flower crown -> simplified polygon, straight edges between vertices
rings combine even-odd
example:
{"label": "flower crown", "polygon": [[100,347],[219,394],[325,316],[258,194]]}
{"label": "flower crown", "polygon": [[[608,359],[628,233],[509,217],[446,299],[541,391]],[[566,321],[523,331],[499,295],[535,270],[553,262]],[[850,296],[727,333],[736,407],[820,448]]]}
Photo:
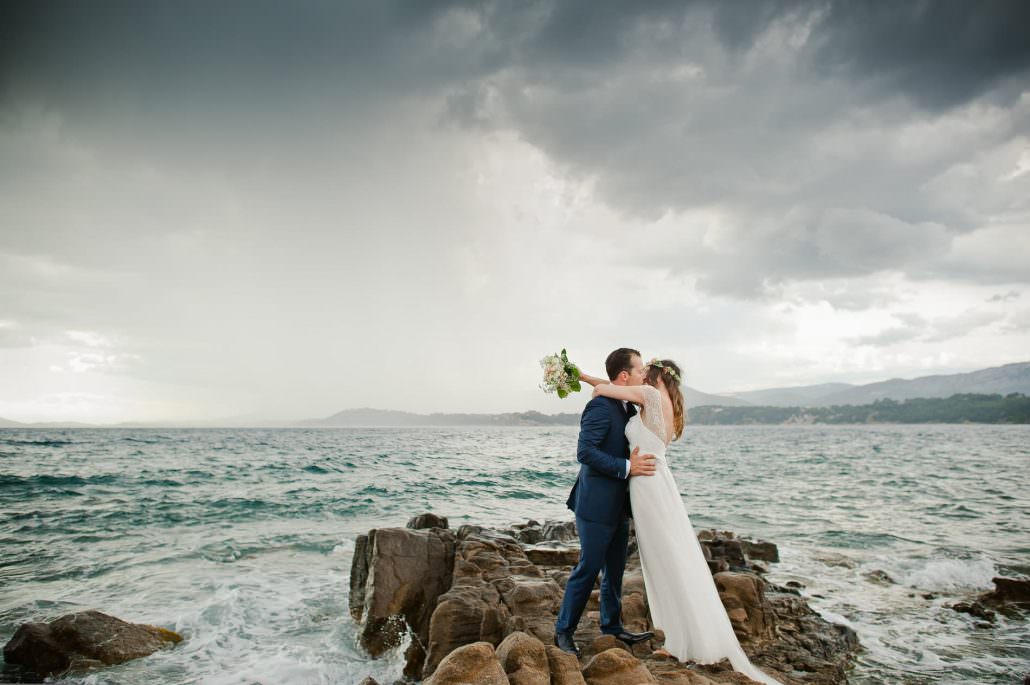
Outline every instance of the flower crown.
{"label": "flower crown", "polygon": [[676,370],[671,367],[668,367],[663,364],[662,361],[656,358],[652,358],[648,363],[648,366],[655,366],[663,369],[667,373],[675,380],[680,383],[681,381],[679,374]]}

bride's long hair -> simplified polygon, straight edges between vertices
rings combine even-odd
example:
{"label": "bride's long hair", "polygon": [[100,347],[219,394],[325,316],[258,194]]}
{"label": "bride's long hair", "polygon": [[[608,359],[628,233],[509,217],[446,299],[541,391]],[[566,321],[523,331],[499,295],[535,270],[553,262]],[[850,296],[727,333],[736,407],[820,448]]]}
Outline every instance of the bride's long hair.
{"label": "bride's long hair", "polygon": [[645,378],[647,384],[657,387],[659,377],[663,381],[671,399],[674,413],[674,439],[679,439],[683,431],[685,419],[685,410],[684,399],[680,387],[682,376],[679,366],[670,359],[658,360],[661,365],[655,364],[649,364]]}

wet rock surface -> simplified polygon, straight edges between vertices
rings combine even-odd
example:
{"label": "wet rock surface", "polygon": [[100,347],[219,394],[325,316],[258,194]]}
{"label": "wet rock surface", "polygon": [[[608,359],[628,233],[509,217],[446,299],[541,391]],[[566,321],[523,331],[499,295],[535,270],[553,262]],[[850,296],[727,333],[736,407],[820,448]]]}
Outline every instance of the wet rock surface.
{"label": "wet rock surface", "polygon": [[988,628],[997,624],[997,615],[1012,616],[1024,616],[1030,608],[1030,579],[1001,577],[991,579],[995,586],[994,590],[979,595],[966,601],[960,601],[950,605],[951,610],[965,614],[975,619],[974,626],[981,628]]}
{"label": "wet rock surface", "polygon": [[1000,603],[1006,602],[1025,605],[1030,604],[1030,579],[998,577],[992,579],[996,589],[985,596],[990,601]]}
{"label": "wet rock surface", "polygon": [[970,602],[957,602],[950,607],[956,612],[968,614],[976,618],[980,618],[992,623],[996,620],[995,612],[985,606],[979,601],[974,601]]}
{"label": "wet rock surface", "polygon": [[[362,642],[371,654],[382,653],[383,645],[398,644],[406,632],[411,638],[405,671],[406,678],[437,684],[463,682],[580,685],[662,683],[689,685],[753,682],[724,663],[711,665],[685,664],[656,652],[664,643],[661,631],[651,640],[630,647],[600,632],[597,590],[591,597],[575,637],[583,652],[579,659],[553,647],[554,624],[566,579],[578,557],[578,543],[573,522],[527,522],[502,531],[466,524],[454,532],[440,527],[375,530],[359,538],[352,567],[351,612],[362,622]],[[847,682],[846,671],[859,642],[852,629],[827,622],[811,609],[795,588],[770,585],[760,574],[780,557],[774,543],[744,539],[726,531],[701,531],[698,538],[715,573],[716,586],[741,645],[757,666],[787,685],[798,683],[830,684]],[[633,539],[623,586],[623,623],[629,631],[654,630]],[[411,585],[416,579],[431,589],[416,593]],[[412,520],[432,523],[428,514]],[[375,637],[385,630],[392,638]]]}
{"label": "wet rock surface", "polygon": [[129,623],[98,611],[85,611],[63,616],[48,623],[26,623],[19,628],[3,650],[5,663],[17,665],[40,676],[48,676],[117,664],[148,655],[164,647],[176,644],[182,640],[181,636],[169,630],[150,625]]}
{"label": "wet rock surface", "polygon": [[420,677],[429,635],[430,620],[438,604],[439,597],[451,587],[455,562],[456,537],[450,530],[435,527],[428,529],[397,528],[372,530],[357,539],[350,577],[350,610],[353,617],[363,623],[359,636],[362,647],[373,656],[378,656],[401,643],[410,631],[413,635],[406,656],[407,664],[405,675],[413,678]]}

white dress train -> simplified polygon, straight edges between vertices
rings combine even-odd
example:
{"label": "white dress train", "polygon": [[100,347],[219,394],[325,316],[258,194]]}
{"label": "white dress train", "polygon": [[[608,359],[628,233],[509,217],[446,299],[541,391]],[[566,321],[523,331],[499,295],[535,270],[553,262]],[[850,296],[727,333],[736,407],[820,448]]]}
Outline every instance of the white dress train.
{"label": "white dress train", "polygon": [[700,663],[715,663],[727,657],[735,670],[757,681],[771,685],[782,685],[752,665],[737,640],[666,460],[667,436],[660,391],[645,384],[645,404],[641,411],[629,420],[625,430],[631,450],[639,446],[641,453],[655,454],[657,471],[653,477],[634,477],[630,479],[631,506],[647,596],[654,625],[665,633],[665,649],[681,661],[691,660]]}

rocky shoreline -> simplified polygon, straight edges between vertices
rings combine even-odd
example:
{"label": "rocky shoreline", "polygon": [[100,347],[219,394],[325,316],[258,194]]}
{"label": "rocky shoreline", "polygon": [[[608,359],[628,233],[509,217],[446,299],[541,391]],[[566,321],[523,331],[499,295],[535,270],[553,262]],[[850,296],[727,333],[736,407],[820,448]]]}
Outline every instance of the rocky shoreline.
{"label": "rocky shoreline", "polygon": [[[404,678],[432,685],[471,683],[628,685],[638,683],[700,684],[753,682],[724,663],[713,665],[686,664],[653,653],[664,643],[660,630],[655,639],[630,648],[600,632],[596,589],[575,637],[584,648],[581,660],[553,648],[554,623],[567,576],[578,559],[578,542],[573,522],[530,522],[501,530],[467,525],[452,531],[445,518],[426,513],[409,521],[406,528],[375,529],[357,539],[350,577],[350,612],[360,624],[360,643],[374,657],[411,639],[405,653]],[[742,646],[757,666],[787,685],[806,683],[824,685],[847,683],[847,670],[860,644],[852,629],[821,619],[795,588],[774,585],[762,577],[779,558],[774,543],[744,539],[727,532],[703,531],[699,536],[725,608]],[[638,556],[632,536],[623,593],[623,623],[632,631],[653,630]]]}
{"label": "rocky shoreline", "polygon": [[[630,648],[598,630],[599,607],[596,589],[575,637],[584,650],[580,660],[553,647],[553,627],[565,582],[578,557],[578,542],[573,522],[529,522],[500,530],[466,524],[453,531],[445,518],[425,513],[410,520],[405,528],[380,528],[357,537],[350,576],[349,612],[356,621],[361,645],[373,659],[406,644],[403,683],[423,682],[427,685],[638,685],[645,682],[673,685],[745,684],[753,682],[724,663],[711,665],[684,663],[654,653],[664,642],[660,630],[652,640]],[[796,584],[774,585],[763,576],[780,557],[776,544],[743,538],[726,531],[701,531],[698,535],[728,616],[741,644],[755,665],[786,685],[846,683],[853,657],[860,648],[856,634],[849,627],[828,622],[810,608]],[[91,609],[41,622],[23,623],[4,647],[3,679],[8,682],[30,682],[103,668],[173,647],[188,637],[154,625],[129,623]],[[997,577],[994,590],[950,605],[954,611],[970,614],[980,627],[991,627],[998,613],[1023,617],[1030,606],[1030,579]],[[632,536],[623,597],[623,623],[633,632],[653,629],[634,540]],[[893,582],[880,571],[873,582]],[[370,677],[362,685],[378,685]]]}

